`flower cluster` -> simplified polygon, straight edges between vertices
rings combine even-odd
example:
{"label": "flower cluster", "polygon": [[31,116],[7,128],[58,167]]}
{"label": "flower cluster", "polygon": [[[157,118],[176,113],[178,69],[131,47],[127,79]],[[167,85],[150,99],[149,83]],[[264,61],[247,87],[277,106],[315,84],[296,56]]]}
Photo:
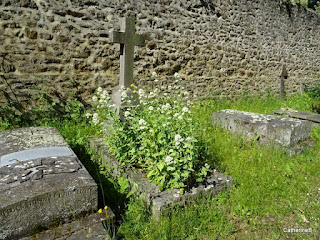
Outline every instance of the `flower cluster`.
{"label": "flower cluster", "polygon": [[95,94],[92,98],[92,104],[96,111],[92,113],[88,112],[86,113],[86,117],[91,119],[93,124],[96,125],[102,125],[102,122],[106,120],[107,119],[112,118],[114,114],[114,110],[113,109],[115,105],[111,103],[111,98],[108,93],[107,90],[104,90],[100,87],[98,87]]}
{"label": "flower cluster", "polygon": [[[193,102],[189,99],[190,93],[180,86],[182,79],[179,74],[175,74],[175,84],[166,88],[160,85],[154,86],[152,91],[148,92],[143,89],[138,89],[133,83],[129,89],[122,89],[121,97],[126,106],[123,114],[124,118],[123,121],[114,121],[112,127],[114,133],[107,138],[107,142],[110,151],[121,164],[128,166],[133,166],[145,169],[149,180],[159,185],[160,189],[184,188],[195,179],[201,180],[201,177],[205,176],[209,170],[200,157],[200,146],[196,139],[196,133],[198,128],[192,120],[192,114]],[[108,95],[103,94],[103,101],[101,101],[103,91],[98,88],[96,101],[105,106],[110,107]],[[102,118],[100,114],[92,116],[92,121],[98,123]],[[155,73],[151,73],[155,84],[159,84],[158,75]],[[140,105],[133,104],[135,93]]]}

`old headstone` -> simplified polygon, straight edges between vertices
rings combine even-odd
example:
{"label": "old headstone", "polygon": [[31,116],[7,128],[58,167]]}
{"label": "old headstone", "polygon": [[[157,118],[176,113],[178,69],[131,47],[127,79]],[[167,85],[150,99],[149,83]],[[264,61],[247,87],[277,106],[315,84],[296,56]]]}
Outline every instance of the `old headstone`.
{"label": "old headstone", "polygon": [[[126,17],[122,21],[121,28],[121,32],[115,31],[110,31],[109,37],[111,43],[120,43],[120,82],[119,89],[113,92],[112,98],[116,106],[116,110],[117,114],[120,114],[120,110],[122,107],[121,97],[122,95],[122,88],[128,89],[132,83],[133,85],[133,77],[134,55],[134,45],[140,46],[144,46],[145,42],[145,38],[143,35],[139,35],[135,33],[135,19]],[[133,101],[137,101],[136,95],[131,92],[127,92],[128,98]]]}
{"label": "old headstone", "polygon": [[212,124],[221,126],[234,133],[244,136],[249,140],[256,139],[260,142],[265,143],[273,143],[288,148],[291,153],[299,152],[304,145],[310,143],[311,123],[307,121],[295,119],[278,117],[274,116],[227,109],[213,113],[211,118]]}
{"label": "old headstone", "polygon": [[74,153],[69,147],[56,129],[48,127],[33,127],[0,132],[0,239],[16,239],[19,237],[29,235],[38,228],[45,228],[59,221],[67,221],[81,214],[96,210],[98,201],[97,185]]}
{"label": "old headstone", "polygon": [[284,98],[286,94],[285,91],[285,79],[289,78],[288,77],[288,73],[285,67],[285,65],[283,65],[282,71],[280,77],[280,97]]}

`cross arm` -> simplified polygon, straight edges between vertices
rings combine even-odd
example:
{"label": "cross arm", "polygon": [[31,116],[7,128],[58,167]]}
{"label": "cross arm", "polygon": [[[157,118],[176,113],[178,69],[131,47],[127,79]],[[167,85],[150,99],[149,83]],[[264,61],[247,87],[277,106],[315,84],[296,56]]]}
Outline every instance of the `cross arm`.
{"label": "cross arm", "polygon": [[110,31],[109,34],[109,39],[110,43],[117,43],[124,44],[125,42],[125,33],[121,32],[114,31]]}
{"label": "cross arm", "polygon": [[143,35],[141,35],[135,34],[134,39],[134,44],[138,46],[143,46],[145,45],[145,41],[146,37]]}

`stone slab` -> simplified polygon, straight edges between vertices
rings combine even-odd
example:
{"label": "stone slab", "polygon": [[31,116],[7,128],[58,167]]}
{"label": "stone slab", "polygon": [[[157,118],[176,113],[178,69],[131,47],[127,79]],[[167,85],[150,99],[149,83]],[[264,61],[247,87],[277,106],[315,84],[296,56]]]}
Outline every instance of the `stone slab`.
{"label": "stone slab", "polygon": [[70,148],[66,147],[44,147],[40,148],[36,148],[30,149],[8,154],[0,157],[0,167],[10,165],[14,163],[25,161],[29,161],[40,158],[70,157],[75,155],[74,154],[73,152]]}
{"label": "stone slab", "polygon": [[294,153],[299,151],[304,145],[310,143],[311,139],[310,138],[312,124],[307,121],[289,118],[285,118],[274,116],[247,112],[236,110],[226,109],[213,113],[211,119],[213,125],[217,125],[227,129],[231,132],[244,136],[249,140],[255,139],[263,143],[275,143],[276,145],[283,146],[287,148]]}
{"label": "stone slab", "polygon": [[[98,199],[97,185],[74,153],[70,148],[56,129],[48,127],[32,127],[0,132],[0,157],[6,159],[10,156],[18,155],[26,151],[32,150],[33,154],[29,155],[26,161],[12,161],[11,164],[6,164],[0,168],[0,239],[17,239],[18,237],[30,235],[38,229],[45,228],[62,221],[68,221],[86,212],[96,211],[97,207]],[[57,151],[57,155],[51,152],[42,157],[35,153],[36,149],[45,149],[47,148],[53,150],[54,148],[68,150],[67,156]]]}
{"label": "stone slab", "polygon": [[298,119],[310,121],[314,123],[319,124],[320,122],[320,114],[308,112],[294,110],[292,109],[283,108],[278,110],[273,111],[274,114]]}
{"label": "stone slab", "polygon": [[135,190],[135,195],[143,199],[146,203],[151,213],[153,219],[158,220],[162,213],[173,204],[181,204],[196,198],[202,195],[213,196],[226,189],[232,184],[233,180],[232,178],[221,173],[214,171],[211,176],[210,176],[201,183],[197,184],[188,191],[181,195],[179,190],[175,189],[163,191],[160,191],[160,188],[147,180],[141,170],[121,167],[118,163],[108,152],[108,148],[103,139],[97,139],[91,138],[90,143],[91,149],[100,157],[104,165],[108,166],[108,171],[115,180],[122,176],[129,180],[131,188]]}
{"label": "stone slab", "polygon": [[80,240],[92,239],[95,240],[106,240],[110,239],[114,234],[114,228],[115,224],[114,220],[115,216],[113,212],[108,207],[107,214],[103,214],[94,213],[69,223],[66,223],[49,230],[41,232],[29,237],[24,237],[19,240],[35,240],[33,239],[42,240],[73,240],[71,239]]}

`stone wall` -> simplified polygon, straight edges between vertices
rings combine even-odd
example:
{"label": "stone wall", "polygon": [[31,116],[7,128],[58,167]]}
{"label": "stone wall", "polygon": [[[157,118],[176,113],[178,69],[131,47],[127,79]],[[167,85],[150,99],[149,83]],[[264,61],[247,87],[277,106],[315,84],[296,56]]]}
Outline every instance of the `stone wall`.
{"label": "stone wall", "polygon": [[137,0],[20,0],[1,0],[0,5],[0,96],[2,103],[9,97],[18,99],[23,102],[37,103],[41,92],[57,99],[69,98],[75,95],[87,99],[98,85],[111,89],[118,85],[119,63],[119,45],[108,43],[108,32],[112,29],[120,29],[119,18],[131,14],[136,14],[137,32],[146,34],[148,39],[146,47],[137,47],[135,57],[135,82],[139,85],[148,85],[152,83],[151,76],[152,70],[158,72],[162,84],[169,84],[173,74],[178,71],[183,78],[183,85],[203,96],[207,94],[237,95],[243,92],[265,91],[267,89],[279,90],[279,76],[284,63],[287,67],[289,76],[285,86],[292,92],[298,91],[301,83],[313,81],[320,75],[320,14],[300,6],[276,0],[154,0],[147,1]]}

